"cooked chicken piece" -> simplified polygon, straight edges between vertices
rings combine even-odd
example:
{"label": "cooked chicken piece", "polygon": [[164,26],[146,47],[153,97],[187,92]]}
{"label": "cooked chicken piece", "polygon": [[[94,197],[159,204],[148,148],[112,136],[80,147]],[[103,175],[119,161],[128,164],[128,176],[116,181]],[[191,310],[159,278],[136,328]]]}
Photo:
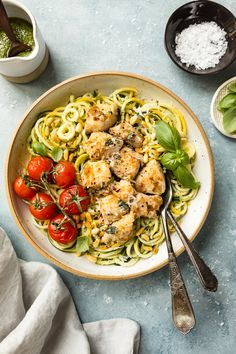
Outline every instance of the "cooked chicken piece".
{"label": "cooked chicken piece", "polygon": [[132,203],[134,196],[136,193],[136,192],[132,185],[130,181],[125,180],[121,180],[118,182],[114,182],[111,186],[112,193],[117,197],[123,201],[127,203]]}
{"label": "cooked chicken piece", "polygon": [[109,166],[105,161],[88,161],[85,165],[81,173],[82,185],[87,188],[93,188],[98,189],[102,188],[108,184],[110,182],[111,178],[111,174]]}
{"label": "cooked chicken piece", "polygon": [[87,114],[87,118],[85,122],[85,129],[87,133],[89,133],[108,130],[111,127],[117,122],[118,111],[118,107],[115,103],[111,104],[102,104],[98,103],[98,104],[93,106],[88,110]]}
{"label": "cooked chicken piece", "polygon": [[99,200],[101,201],[100,202],[100,210],[105,224],[109,224],[120,219],[121,217],[129,212],[129,207],[125,202],[114,195],[109,195]]}
{"label": "cooked chicken piece", "polygon": [[119,153],[114,154],[111,160],[110,161],[110,165],[112,170],[115,174],[118,177],[122,179],[127,179],[131,180],[135,178],[139,170],[140,166],[140,160],[136,157],[140,156],[131,149],[127,147],[125,147],[121,149]]}
{"label": "cooked chicken piece", "polygon": [[109,183],[102,188],[98,190],[99,189],[91,190],[90,189],[90,193],[92,193],[96,199],[99,198],[101,198],[107,196],[111,194],[111,189],[112,183],[113,182]]}
{"label": "cooked chicken piece", "polygon": [[137,191],[144,193],[154,194],[158,194],[160,195],[164,192],[166,187],[164,174],[160,164],[157,160],[152,160],[147,163],[145,167],[141,170],[136,179],[136,187]]}
{"label": "cooked chicken piece", "polygon": [[109,226],[102,238],[101,241],[107,244],[108,243],[113,243],[120,242],[124,243],[126,242],[133,237],[133,229],[134,217],[133,213],[129,213],[121,218],[121,219],[115,222]]}
{"label": "cooked chicken piece", "polygon": [[147,195],[142,193],[138,193],[131,207],[131,211],[134,213],[135,217],[140,217],[142,216],[150,218],[154,218],[157,216],[156,211],[158,211],[163,202],[162,198],[158,195]]}
{"label": "cooked chicken piece", "polygon": [[113,136],[107,133],[103,132],[95,132],[91,134],[89,138],[83,145],[84,150],[85,150],[92,160],[98,160],[105,159],[110,157],[121,149],[123,145],[123,140],[117,137],[113,137]]}
{"label": "cooked chicken piece", "polygon": [[121,138],[121,139],[125,140],[126,143],[129,144],[134,147],[141,147],[144,139],[141,133],[136,130],[133,126],[126,122],[125,123],[121,123],[118,125],[117,125],[109,130],[110,133]]}

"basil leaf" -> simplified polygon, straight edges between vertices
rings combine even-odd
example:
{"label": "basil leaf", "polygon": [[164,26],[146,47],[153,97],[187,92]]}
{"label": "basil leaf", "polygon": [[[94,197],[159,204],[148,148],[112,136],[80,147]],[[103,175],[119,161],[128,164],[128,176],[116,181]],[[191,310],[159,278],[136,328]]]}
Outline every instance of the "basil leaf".
{"label": "basil leaf", "polygon": [[188,154],[184,151],[179,149],[176,152],[176,159],[178,162],[180,164],[184,166],[188,165],[189,163],[189,158]]}
{"label": "basil leaf", "polygon": [[196,181],[194,175],[184,166],[181,165],[177,167],[173,172],[174,175],[183,187],[195,189],[199,187],[200,183]]}
{"label": "basil leaf", "polygon": [[226,132],[230,134],[232,134],[236,132],[236,106],[229,109],[224,113],[223,120],[223,126]]}
{"label": "basil leaf", "polygon": [[175,149],[180,149],[180,144],[181,140],[180,135],[178,131],[175,127],[170,126],[173,136],[174,146],[175,144]]}
{"label": "basil leaf", "polygon": [[89,248],[90,243],[90,239],[86,236],[81,236],[77,238],[76,247],[76,251],[82,253],[82,252],[86,252]]}
{"label": "basil leaf", "polygon": [[156,136],[159,144],[168,151],[174,151],[180,148],[180,137],[179,133],[176,128],[172,127],[167,123],[163,121],[158,121],[156,124]]}
{"label": "basil leaf", "polygon": [[160,160],[161,163],[165,168],[173,171],[174,170],[179,166],[181,165],[186,166],[189,162],[189,158],[187,154],[187,153],[182,150],[179,149],[175,151],[177,152],[168,152],[163,155]]}
{"label": "basil leaf", "polygon": [[232,83],[228,88],[230,92],[232,92],[236,93],[236,82],[234,83]]}
{"label": "basil leaf", "polygon": [[63,155],[63,150],[61,148],[57,147],[53,148],[53,149],[50,154],[52,158],[55,162],[59,162],[62,159]]}
{"label": "basil leaf", "polygon": [[236,93],[230,93],[228,94],[222,98],[220,102],[219,103],[218,108],[222,111],[224,111],[228,109],[234,107],[232,106],[236,106]]}
{"label": "basil leaf", "polygon": [[176,159],[176,153],[174,152],[167,152],[161,157],[160,161],[163,166],[167,169],[172,171],[176,169],[179,165],[178,161]]}
{"label": "basil leaf", "polygon": [[47,156],[47,153],[48,151],[45,145],[37,141],[34,141],[32,145],[32,148],[35,153],[42,156]]}

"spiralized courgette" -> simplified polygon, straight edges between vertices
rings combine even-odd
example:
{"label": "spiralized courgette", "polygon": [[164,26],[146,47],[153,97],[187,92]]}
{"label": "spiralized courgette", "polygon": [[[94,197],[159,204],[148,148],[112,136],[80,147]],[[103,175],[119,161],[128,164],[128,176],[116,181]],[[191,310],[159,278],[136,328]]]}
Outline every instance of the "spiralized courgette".
{"label": "spiralized courgette", "polygon": [[[88,136],[85,131],[84,126],[88,109],[97,103],[116,103],[120,111],[120,119],[133,125],[143,134],[144,138],[142,146],[134,149],[139,153],[143,154],[145,164],[151,159],[158,159],[165,150],[157,143],[155,131],[155,124],[158,120],[162,120],[177,128],[180,134],[182,147],[189,156],[192,169],[195,158],[195,148],[187,139],[187,125],[183,115],[177,108],[165,104],[156,100],[142,100],[137,97],[138,93],[135,88],[127,87],[116,90],[107,97],[98,92],[87,93],[80,97],[70,96],[68,104],[50,111],[41,114],[33,128],[27,142],[28,150],[31,155],[37,155],[33,148],[35,142],[44,144],[50,157],[54,148],[60,148],[62,152],[62,159],[72,162],[76,166],[78,183],[81,183],[80,173],[85,163],[89,157],[82,147]],[[89,260],[100,265],[110,265],[131,266],[141,259],[146,259],[157,253],[159,246],[164,242],[164,236],[160,215],[153,219],[142,217],[136,220],[134,226],[134,237],[125,244],[118,243],[110,247],[100,242],[106,227],[101,221],[98,203],[94,202],[76,221],[79,231],[77,236],[87,236],[90,240],[90,249],[85,253]],[[194,199],[198,191],[182,187],[173,176],[171,180],[174,194],[170,207],[175,219],[180,220],[187,211],[189,203]],[[41,222],[34,220],[35,225],[46,233],[48,221]],[[55,186],[51,186],[54,195],[57,199],[61,191]],[[71,251],[76,253],[75,246]],[[170,225],[171,231],[174,231],[173,226]]]}

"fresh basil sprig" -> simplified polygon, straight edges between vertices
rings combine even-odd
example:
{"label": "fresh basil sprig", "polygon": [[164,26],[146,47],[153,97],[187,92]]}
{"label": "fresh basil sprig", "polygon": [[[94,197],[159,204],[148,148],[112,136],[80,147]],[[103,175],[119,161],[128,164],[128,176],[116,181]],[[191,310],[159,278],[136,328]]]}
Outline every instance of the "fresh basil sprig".
{"label": "fresh basil sprig", "polygon": [[167,151],[171,151],[175,152],[176,150],[180,149],[180,136],[176,128],[172,127],[163,121],[158,121],[156,125],[156,136],[160,145],[166,149]]}
{"label": "fresh basil sprig", "polygon": [[228,88],[230,92],[235,92],[236,94],[236,82],[235,82],[231,84]]}
{"label": "fresh basil sprig", "polygon": [[90,241],[89,237],[85,236],[81,236],[77,238],[76,247],[76,251],[82,253],[82,252],[86,252],[89,249]]}
{"label": "fresh basil sprig", "polygon": [[195,189],[199,187],[200,183],[196,181],[194,175],[190,172],[188,168],[182,165],[179,165],[176,169],[172,171],[177,180],[181,183],[184,187],[189,188]]}
{"label": "fresh basil sprig", "polygon": [[236,106],[236,93],[234,92],[232,92],[228,94],[221,99],[218,105],[218,109],[223,112],[224,112],[229,109],[235,106]]}
{"label": "fresh basil sprig", "polygon": [[59,147],[54,147],[51,152],[50,154],[52,158],[55,162],[59,162],[62,159],[63,155],[63,150]]}
{"label": "fresh basil sprig", "polygon": [[230,134],[235,134],[236,132],[236,82],[233,82],[228,88],[228,94],[222,98],[218,104],[218,110],[222,112],[223,114],[223,126],[225,131]]}
{"label": "fresh basil sprig", "polygon": [[158,142],[167,152],[163,154],[160,160],[161,164],[168,170],[171,170],[176,178],[184,187],[189,188],[195,189],[199,187],[200,183],[196,181],[196,180],[193,174],[187,167],[189,163],[189,157],[186,152],[181,149],[180,146],[181,139],[178,130],[167,123],[163,121],[158,121],[156,124],[156,135]]}
{"label": "fresh basil sprig", "polygon": [[223,97],[220,101],[218,105],[218,110],[222,112],[223,114],[223,126],[225,131],[230,134],[234,134],[236,131],[236,82],[233,82],[228,88],[229,93]]}
{"label": "fresh basil sprig", "polygon": [[223,118],[223,124],[225,131],[231,134],[232,134],[236,133],[236,104],[235,106],[229,109],[224,113]]}
{"label": "fresh basil sprig", "polygon": [[59,162],[63,157],[63,150],[59,147],[54,147],[51,152],[44,144],[37,141],[34,141],[32,144],[32,148],[35,153],[41,156],[50,156],[55,162]]}
{"label": "fresh basil sprig", "polygon": [[48,151],[45,145],[44,144],[37,141],[34,141],[32,145],[32,148],[35,153],[41,156],[47,156],[47,151]]}
{"label": "fresh basil sprig", "polygon": [[168,152],[163,155],[160,160],[160,161],[165,168],[172,171],[174,170],[181,165],[187,165],[189,162],[189,158],[187,154],[187,153],[182,150],[179,149],[174,152]]}

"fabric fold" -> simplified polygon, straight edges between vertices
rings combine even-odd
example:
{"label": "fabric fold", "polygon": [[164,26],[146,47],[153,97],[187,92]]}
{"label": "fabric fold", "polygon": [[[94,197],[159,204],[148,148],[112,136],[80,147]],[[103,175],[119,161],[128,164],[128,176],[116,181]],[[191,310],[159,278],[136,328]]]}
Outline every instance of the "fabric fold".
{"label": "fabric fold", "polygon": [[[132,320],[126,319],[116,319],[106,320],[89,323],[84,324],[83,327],[87,335],[90,344],[91,352],[94,354],[102,354],[107,353],[106,348],[114,348],[111,354],[121,354],[125,353],[134,354],[138,353],[139,344],[140,336],[140,329],[138,324]],[[101,337],[103,340],[99,341]]]}
{"label": "fabric fold", "polygon": [[36,262],[26,262],[18,259],[9,239],[4,231],[0,228],[0,312],[1,316],[0,327],[0,354],[77,354],[138,354],[139,340],[139,327],[137,323],[128,319],[117,319],[94,322],[82,325],[69,292],[59,275],[51,266]]}

